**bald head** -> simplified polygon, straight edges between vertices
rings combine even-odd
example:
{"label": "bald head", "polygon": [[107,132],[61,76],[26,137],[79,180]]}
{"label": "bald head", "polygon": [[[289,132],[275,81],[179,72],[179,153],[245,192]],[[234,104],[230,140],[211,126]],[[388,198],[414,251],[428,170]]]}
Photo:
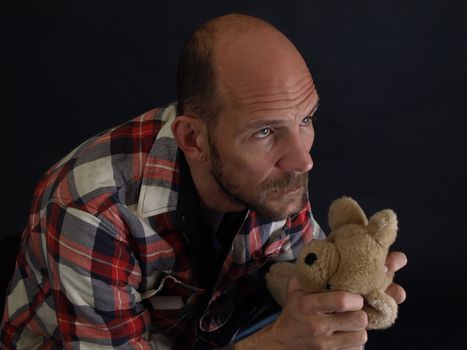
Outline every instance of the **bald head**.
{"label": "bald head", "polygon": [[270,24],[260,19],[251,16],[240,14],[230,14],[213,19],[199,27],[186,42],[179,60],[177,76],[177,95],[179,114],[194,114],[208,121],[213,121],[225,104],[235,103],[237,96],[244,89],[268,80],[271,85],[285,85],[292,86],[300,83],[293,80],[294,74],[290,74],[291,70],[301,71],[306,75],[308,71],[302,58],[292,43],[281,33]]}
{"label": "bald head", "polygon": [[243,14],[235,13],[233,14],[229,14],[215,18],[200,26],[197,32],[204,34],[206,30],[212,33],[216,33],[222,36],[234,36],[252,33],[262,28],[269,28],[273,30],[276,30],[271,24],[259,18]]}

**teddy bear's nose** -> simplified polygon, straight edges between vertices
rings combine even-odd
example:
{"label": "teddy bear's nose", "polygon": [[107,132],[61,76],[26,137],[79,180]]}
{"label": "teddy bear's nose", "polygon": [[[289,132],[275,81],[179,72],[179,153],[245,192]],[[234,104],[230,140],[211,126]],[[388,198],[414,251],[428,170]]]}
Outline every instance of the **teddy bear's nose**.
{"label": "teddy bear's nose", "polygon": [[305,263],[310,266],[314,264],[313,263],[317,260],[317,258],[316,254],[312,253],[310,253],[306,255],[305,259]]}

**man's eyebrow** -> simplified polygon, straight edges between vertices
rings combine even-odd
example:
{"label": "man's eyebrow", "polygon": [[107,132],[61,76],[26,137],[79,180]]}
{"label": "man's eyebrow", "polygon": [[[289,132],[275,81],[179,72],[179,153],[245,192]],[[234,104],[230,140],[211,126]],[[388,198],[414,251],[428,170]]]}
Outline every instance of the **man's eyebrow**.
{"label": "man's eyebrow", "polygon": [[246,129],[251,130],[263,128],[265,127],[276,126],[287,124],[287,121],[282,118],[270,117],[271,118],[266,118],[258,120],[254,120],[246,123]]}
{"label": "man's eyebrow", "polygon": [[307,116],[312,116],[317,110],[319,106],[319,98],[316,103],[314,105],[309,113],[307,113]]}
{"label": "man's eyebrow", "polygon": [[[271,118],[266,118],[258,120],[253,120],[249,122],[247,122],[246,127],[249,129],[258,129],[262,127],[283,125],[288,123],[288,121],[283,118],[275,117],[269,117]],[[318,108],[319,101],[317,101],[313,106],[311,110],[303,116],[303,118],[307,117],[311,117],[316,111]]]}

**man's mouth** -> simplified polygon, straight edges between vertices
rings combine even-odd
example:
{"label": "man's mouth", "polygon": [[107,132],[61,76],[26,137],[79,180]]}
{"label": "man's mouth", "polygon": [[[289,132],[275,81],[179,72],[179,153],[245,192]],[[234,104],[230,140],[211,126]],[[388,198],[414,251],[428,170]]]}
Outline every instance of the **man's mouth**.
{"label": "man's mouth", "polygon": [[284,188],[275,188],[271,190],[272,193],[279,194],[294,194],[298,192],[303,190],[303,185],[294,185],[296,186],[292,186]]}
{"label": "man's mouth", "polygon": [[285,192],[288,193],[295,193],[302,190],[303,188],[303,186],[294,186],[296,187],[292,187],[286,190]]}
{"label": "man's mouth", "polygon": [[272,183],[266,191],[271,193],[278,194],[294,194],[303,190],[306,186],[308,179],[306,175],[304,175],[294,178],[285,178],[282,180]]}

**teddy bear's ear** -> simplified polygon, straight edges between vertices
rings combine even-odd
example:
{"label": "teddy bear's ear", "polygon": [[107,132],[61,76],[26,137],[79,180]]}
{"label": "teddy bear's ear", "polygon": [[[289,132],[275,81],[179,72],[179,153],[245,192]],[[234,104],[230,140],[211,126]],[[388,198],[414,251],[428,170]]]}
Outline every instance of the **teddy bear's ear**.
{"label": "teddy bear's ear", "polygon": [[398,227],[397,217],[394,211],[390,209],[386,209],[380,211],[376,213],[370,218],[368,226],[370,232],[381,245],[385,247],[389,247],[395,241]]}
{"label": "teddy bear's ear", "polygon": [[361,208],[356,201],[349,197],[341,197],[333,202],[330,207],[328,215],[328,219],[330,228],[333,231],[342,226],[347,224],[352,223],[358,224],[366,226],[368,222],[365,214]]}

